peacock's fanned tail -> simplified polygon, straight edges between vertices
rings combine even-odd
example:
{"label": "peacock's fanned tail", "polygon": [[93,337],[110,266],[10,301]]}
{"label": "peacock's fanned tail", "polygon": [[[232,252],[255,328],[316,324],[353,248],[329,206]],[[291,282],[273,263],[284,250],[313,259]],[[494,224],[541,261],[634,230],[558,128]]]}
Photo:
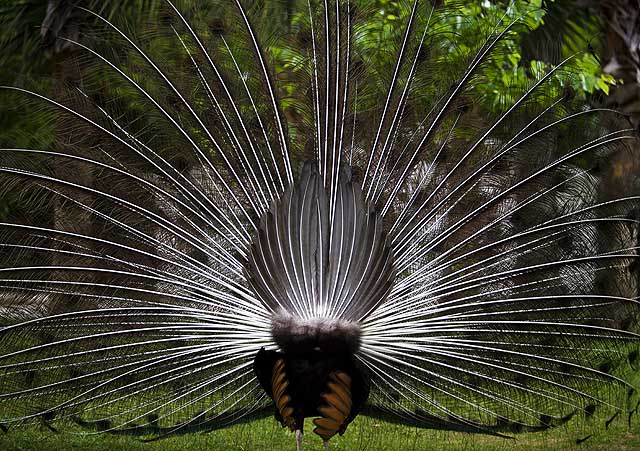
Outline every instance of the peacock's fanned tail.
{"label": "peacock's fanned tail", "polygon": [[556,81],[564,63],[542,74],[498,114],[486,113],[477,101],[486,73],[520,25],[517,19],[497,18],[475,45],[456,45],[454,7],[439,10],[422,1],[400,1],[400,17],[386,23],[367,1],[290,1],[286,18],[277,14],[279,3],[218,0],[207,11],[167,5],[142,32],[83,10],[98,26],[63,42],[80,73],[58,84],[50,97],[23,87],[1,87],[4,95],[33,101],[57,138],[56,143],[34,141],[31,148],[5,148],[0,152],[0,187],[27,200],[33,211],[0,227],[0,314],[7,319],[0,330],[0,423],[9,430],[16,425],[72,421],[97,431],[159,436],[220,428],[272,415],[301,434],[301,420],[315,401],[295,402],[307,382],[305,368],[318,370],[317,433],[325,440],[344,431],[358,413],[418,427],[498,434],[534,431],[602,416],[592,428],[603,428],[608,418],[631,418],[637,408],[640,217],[640,194],[627,190],[612,196],[604,168],[613,154],[639,158],[633,130],[607,123],[625,123],[615,112],[583,107]]}

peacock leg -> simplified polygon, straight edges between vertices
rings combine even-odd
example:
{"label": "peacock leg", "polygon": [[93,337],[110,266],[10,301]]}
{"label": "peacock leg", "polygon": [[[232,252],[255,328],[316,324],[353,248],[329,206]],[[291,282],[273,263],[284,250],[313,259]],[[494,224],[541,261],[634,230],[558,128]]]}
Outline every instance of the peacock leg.
{"label": "peacock leg", "polygon": [[325,441],[323,441],[324,451],[329,451],[330,447],[329,449],[329,441],[327,440]]}
{"label": "peacock leg", "polygon": [[303,432],[300,428],[295,431],[296,439],[297,451],[302,451],[302,446]]}

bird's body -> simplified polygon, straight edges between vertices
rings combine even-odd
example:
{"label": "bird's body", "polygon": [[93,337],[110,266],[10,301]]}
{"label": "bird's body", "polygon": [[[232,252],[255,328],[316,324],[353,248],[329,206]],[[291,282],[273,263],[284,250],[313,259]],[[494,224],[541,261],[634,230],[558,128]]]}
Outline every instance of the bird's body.
{"label": "bird's body", "polygon": [[[280,355],[272,351],[261,350],[257,355],[255,365],[256,375],[264,390],[273,399],[277,408],[276,417],[284,426],[288,426],[293,431],[303,431],[305,418],[325,418],[336,424],[323,439],[328,440],[337,433],[342,434],[361,409],[366,401],[369,389],[368,380],[362,368],[352,356],[347,354],[328,354],[316,351],[302,354]],[[284,373],[280,384],[286,384],[281,390],[277,390],[274,379],[280,369]],[[281,400],[285,396],[289,396],[288,400]],[[279,361],[283,362],[278,366]]]}
{"label": "bird's body", "polygon": [[398,17],[386,20],[367,1],[288,1],[290,24],[285,27],[268,13],[276,3],[214,1],[211,12],[182,11],[167,1],[167,10],[138,41],[106,19],[97,19],[122,45],[104,45],[93,36],[65,41],[94,62],[81,59],[82,81],[53,99],[17,86],[2,90],[35,98],[60,135],[55,146],[2,149],[0,171],[5,186],[17,188],[43,210],[54,212],[47,222],[2,222],[0,276],[4,307],[22,304],[21,320],[0,329],[0,424],[8,425],[71,419],[85,427],[158,436],[214,429],[271,415],[302,437],[304,418],[312,417],[325,444],[360,414],[423,427],[495,434],[544,430],[596,411],[633,414],[636,405],[635,379],[638,362],[638,268],[640,197],[630,191],[604,198],[603,165],[613,153],[638,157],[632,129],[607,129],[605,118],[616,113],[573,105],[569,87],[554,78],[562,67],[548,68],[497,115],[480,108],[476,88],[488,82],[483,72],[518,21],[499,20],[472,52],[442,32],[458,20],[421,2],[399,2]]}

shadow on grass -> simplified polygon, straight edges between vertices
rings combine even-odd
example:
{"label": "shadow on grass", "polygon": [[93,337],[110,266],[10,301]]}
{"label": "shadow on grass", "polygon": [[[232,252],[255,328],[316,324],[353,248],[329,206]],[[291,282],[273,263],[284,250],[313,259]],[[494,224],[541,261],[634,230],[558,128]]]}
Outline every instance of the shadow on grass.
{"label": "shadow on grass", "polygon": [[[343,437],[334,438],[331,442],[331,450],[336,451],[514,451],[549,450],[604,451],[625,451],[640,450],[640,424],[633,424],[631,428],[623,422],[615,422],[607,431],[603,428],[591,430],[589,425],[582,426],[570,425],[542,433],[519,435],[512,439],[504,439],[487,436],[438,431],[420,430],[384,423],[366,418],[358,418]],[[11,430],[7,433],[0,433],[0,451],[49,451],[53,450],[68,451],[183,451],[187,450],[228,451],[283,451],[296,449],[293,435],[278,426],[273,418],[220,431],[172,437],[149,443],[145,443],[136,438],[83,432],[76,427],[60,428],[66,432],[53,433],[43,427],[23,430]],[[323,451],[321,439],[312,433],[306,433],[304,441],[304,451]],[[592,434],[583,444],[576,444],[576,439]],[[309,421],[304,428],[310,432],[313,426]]]}

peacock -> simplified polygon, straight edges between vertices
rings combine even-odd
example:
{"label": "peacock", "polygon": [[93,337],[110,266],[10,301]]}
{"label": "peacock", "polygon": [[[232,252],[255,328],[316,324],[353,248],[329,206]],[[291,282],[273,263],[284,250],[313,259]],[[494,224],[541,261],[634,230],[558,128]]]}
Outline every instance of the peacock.
{"label": "peacock", "polygon": [[5,319],[0,328],[0,426],[9,434],[14,427],[38,423],[55,430],[70,422],[88,430],[151,437],[215,430],[272,416],[293,433],[300,451],[307,417],[326,447],[360,415],[415,427],[504,436],[546,430],[574,421],[631,419],[638,409],[640,197],[633,186],[616,187],[610,161],[639,161],[636,132],[621,113],[586,105],[572,87],[571,56],[553,67],[531,66],[533,81],[495,97],[496,113],[487,109],[492,68],[505,62],[522,20],[514,7],[468,38],[459,33],[461,5],[451,2],[398,1],[396,15],[382,15],[375,2],[363,0],[211,1],[207,6],[167,2],[143,28],[77,6],[73,12],[93,24],[58,37],[58,45],[71,51],[82,76],[67,76],[48,96],[25,86],[2,86],[1,94],[22,109],[25,105],[57,135],[54,143],[33,135],[31,147],[6,147],[0,153],[0,185],[5,193],[18,193],[32,210],[0,225],[0,307]]}

